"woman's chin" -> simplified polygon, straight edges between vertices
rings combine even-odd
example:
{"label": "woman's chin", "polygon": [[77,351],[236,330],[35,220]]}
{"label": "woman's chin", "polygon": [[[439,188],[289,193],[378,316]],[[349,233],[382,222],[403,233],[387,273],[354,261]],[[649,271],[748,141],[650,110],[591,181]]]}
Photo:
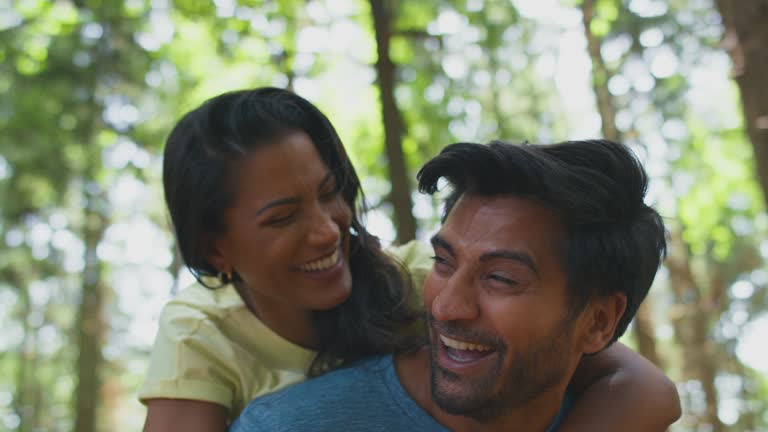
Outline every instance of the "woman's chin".
{"label": "woman's chin", "polygon": [[343,287],[325,296],[315,309],[318,310],[330,310],[340,306],[348,300],[351,295],[351,287]]}

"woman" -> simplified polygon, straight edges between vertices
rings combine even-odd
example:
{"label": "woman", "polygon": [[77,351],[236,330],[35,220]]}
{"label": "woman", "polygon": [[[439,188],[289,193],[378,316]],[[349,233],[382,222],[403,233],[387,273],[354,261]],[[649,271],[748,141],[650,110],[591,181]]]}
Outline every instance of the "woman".
{"label": "woman", "polygon": [[[361,184],[330,121],[309,102],[286,90],[265,88],[219,95],[183,117],[167,140],[163,178],[167,202],[181,255],[199,282],[178,295],[164,310],[147,380],[139,396],[149,406],[145,430],[222,431],[251,399],[363,357],[415,348],[419,343],[421,285],[430,265],[425,250],[414,243],[391,252],[408,271],[382,252],[377,241],[359,222],[357,207]],[[662,411],[677,400],[662,374],[620,345],[582,365],[573,386],[586,390],[561,430],[609,428],[642,423],[649,417],[633,410],[640,404]],[[667,408],[664,417],[676,418],[676,410]]]}

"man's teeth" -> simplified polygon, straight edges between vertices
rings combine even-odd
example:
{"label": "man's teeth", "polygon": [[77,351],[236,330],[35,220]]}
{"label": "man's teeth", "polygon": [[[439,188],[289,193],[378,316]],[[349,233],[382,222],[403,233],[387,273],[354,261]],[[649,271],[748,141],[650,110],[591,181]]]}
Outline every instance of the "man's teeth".
{"label": "man's teeth", "polygon": [[482,352],[489,351],[494,348],[488,346],[463,342],[448,338],[440,334],[440,339],[447,347],[460,350],[470,350]]}
{"label": "man's teeth", "polygon": [[309,272],[310,271],[322,271],[327,269],[331,267],[337,263],[339,259],[339,251],[338,249],[327,257],[308,263],[299,266],[300,270]]}

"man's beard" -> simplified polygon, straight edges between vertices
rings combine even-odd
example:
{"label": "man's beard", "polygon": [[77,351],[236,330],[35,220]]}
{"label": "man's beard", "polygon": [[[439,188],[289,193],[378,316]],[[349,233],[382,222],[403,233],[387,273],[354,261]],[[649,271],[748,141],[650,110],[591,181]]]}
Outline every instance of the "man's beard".
{"label": "man's beard", "polygon": [[[469,417],[481,422],[486,422],[523,405],[561,382],[567,373],[569,341],[573,331],[573,320],[568,317],[559,324],[541,341],[512,353],[513,357],[509,363],[505,361],[510,352],[508,346],[497,337],[462,328],[454,322],[444,323],[436,323],[429,313],[428,322],[432,330],[431,353],[432,360],[431,373],[431,386],[432,398],[441,409],[451,414]],[[441,342],[434,334],[434,328],[438,328],[447,336],[491,346],[495,349],[497,357],[493,366],[485,375],[463,383],[458,375],[441,367],[437,358],[438,346]],[[459,392],[449,390],[460,386]],[[508,364],[508,369],[504,370],[504,364]]]}

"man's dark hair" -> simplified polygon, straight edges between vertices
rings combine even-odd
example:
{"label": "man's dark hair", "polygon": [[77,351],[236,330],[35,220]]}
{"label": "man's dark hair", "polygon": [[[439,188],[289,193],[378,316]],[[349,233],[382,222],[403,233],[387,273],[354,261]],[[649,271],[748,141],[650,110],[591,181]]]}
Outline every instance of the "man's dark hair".
{"label": "man's dark hair", "polygon": [[419,191],[433,195],[441,178],[448,180],[453,188],[445,203],[443,222],[461,195],[465,193],[482,196],[511,195],[532,200],[553,211],[565,226],[567,234],[566,243],[562,253],[574,315],[582,310],[592,297],[623,293],[627,299],[627,307],[617,326],[612,342],[623,334],[649,289],[666,250],[665,228],[661,216],[644,202],[648,179],[643,167],[632,151],[624,145],[605,140],[570,141],[552,145],[515,145],[496,141],[489,144],[458,143],[449,145],[418,172]]}

